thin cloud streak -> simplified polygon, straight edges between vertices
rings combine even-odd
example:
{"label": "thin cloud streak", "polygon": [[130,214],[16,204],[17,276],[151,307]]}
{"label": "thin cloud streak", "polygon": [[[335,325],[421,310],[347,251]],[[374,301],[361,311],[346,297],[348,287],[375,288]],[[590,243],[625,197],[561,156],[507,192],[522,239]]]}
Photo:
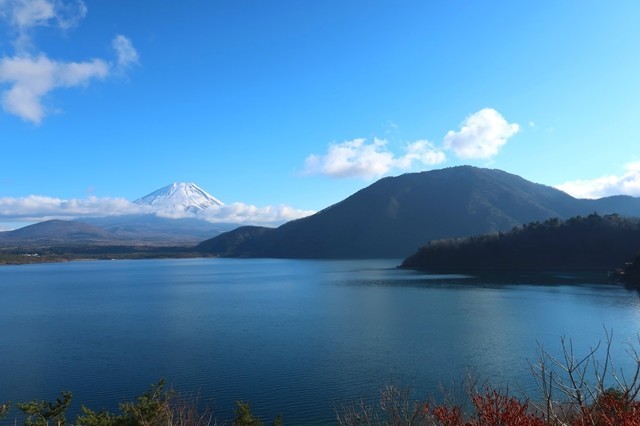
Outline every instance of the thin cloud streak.
{"label": "thin cloud streak", "polygon": [[640,162],[635,162],[624,165],[626,170],[621,176],[611,175],[589,180],[578,180],[570,181],[554,186],[557,188],[577,198],[595,199],[615,195],[621,195],[640,196]]}
{"label": "thin cloud streak", "polygon": [[14,41],[14,46],[17,52],[24,53],[33,48],[31,33],[37,27],[54,27],[65,31],[75,26],[86,16],[87,8],[84,2],[79,0],[66,2],[59,0],[2,0],[0,4],[0,19],[6,20],[16,34]]}
{"label": "thin cloud streak", "polygon": [[[256,225],[275,226],[280,225],[291,220],[302,218],[317,213],[314,211],[297,209],[284,205],[259,207],[252,205],[239,202],[222,205],[213,205],[204,210],[195,212],[185,210],[181,208],[166,208],[153,210],[153,214],[159,217],[172,219],[195,218],[203,220],[212,223],[231,223],[241,225]],[[144,206],[148,209],[147,213],[150,212],[149,206]]]}
{"label": "thin cloud streak", "polygon": [[171,218],[195,218],[214,223],[233,223],[245,225],[279,225],[287,221],[311,215],[316,211],[296,209],[285,205],[260,207],[238,202],[222,206],[213,206],[203,211],[196,213],[188,212],[179,208],[154,211],[150,206],[140,206],[128,200],[121,198],[101,198],[92,196],[85,199],[66,199],[37,195],[32,195],[25,197],[18,198],[6,197],[0,198],[0,221],[7,222],[40,222],[45,220],[56,219],[70,220],[85,217],[98,217],[145,214],[154,214],[160,217]]}
{"label": "thin cloud streak", "polygon": [[92,216],[97,217],[141,213],[140,207],[123,198],[107,198],[89,197],[85,199],[71,199],[67,200],[59,198],[37,195],[31,195],[26,197],[17,198],[7,197],[0,198],[0,219],[4,221],[19,221],[32,222],[50,219],[71,219],[86,216]]}
{"label": "thin cloud streak", "polygon": [[200,213],[200,216],[206,220],[213,223],[234,223],[250,225],[279,225],[289,221],[309,216],[317,212],[310,210],[306,210],[296,209],[285,205],[258,207],[251,205],[237,202],[231,204],[219,206],[212,206]]}
{"label": "thin cloud streak", "polygon": [[117,35],[112,42],[112,46],[116,52],[117,56],[116,69],[121,72],[123,72],[135,65],[139,65],[139,55],[137,51],[133,46],[131,41],[126,37],[122,35]]}

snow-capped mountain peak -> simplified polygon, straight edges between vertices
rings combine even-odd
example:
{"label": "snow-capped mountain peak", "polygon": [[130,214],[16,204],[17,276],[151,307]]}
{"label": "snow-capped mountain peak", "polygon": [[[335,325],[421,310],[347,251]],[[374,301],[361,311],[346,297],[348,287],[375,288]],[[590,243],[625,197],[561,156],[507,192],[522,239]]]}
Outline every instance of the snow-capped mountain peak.
{"label": "snow-capped mountain peak", "polygon": [[155,211],[160,210],[181,211],[195,213],[205,210],[211,206],[220,206],[225,204],[193,183],[180,183],[176,182],[155,191],[145,196],[134,201],[135,204],[142,206],[149,206]]}

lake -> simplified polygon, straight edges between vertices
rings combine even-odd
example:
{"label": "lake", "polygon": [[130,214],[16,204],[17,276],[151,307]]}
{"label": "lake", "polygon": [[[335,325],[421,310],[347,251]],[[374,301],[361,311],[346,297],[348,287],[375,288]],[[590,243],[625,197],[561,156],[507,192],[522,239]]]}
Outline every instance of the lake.
{"label": "lake", "polygon": [[379,388],[391,380],[413,387],[417,397],[437,396],[439,384],[460,383],[470,371],[478,378],[532,393],[535,388],[527,362],[536,360],[540,342],[550,351],[558,351],[562,335],[572,339],[577,352],[584,353],[605,337],[604,328],[614,330],[613,353],[619,367],[630,369],[633,364],[624,349],[636,342],[640,324],[640,299],[636,293],[589,278],[574,277],[569,285],[559,278],[541,279],[538,285],[396,270],[400,260],[325,261],[252,259],[184,259],[176,260],[98,261],[0,267],[0,401],[54,400],[63,389],[74,392],[72,415],[83,404],[93,409],[117,409],[117,402],[130,401],[162,377],[176,389],[213,403],[219,421],[232,418],[234,400],[251,401],[254,412],[268,420],[283,412],[285,424],[331,424],[336,406],[357,398],[375,398]]}

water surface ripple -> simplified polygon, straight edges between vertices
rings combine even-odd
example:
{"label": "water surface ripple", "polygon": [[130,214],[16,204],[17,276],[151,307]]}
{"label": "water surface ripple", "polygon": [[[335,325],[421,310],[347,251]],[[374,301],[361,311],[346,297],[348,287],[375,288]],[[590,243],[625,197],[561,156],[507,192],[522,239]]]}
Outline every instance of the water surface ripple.
{"label": "water surface ripple", "polygon": [[219,420],[230,419],[234,400],[252,401],[256,413],[268,420],[283,412],[286,424],[322,424],[333,421],[335,405],[358,398],[372,398],[391,377],[413,387],[420,398],[436,392],[439,384],[462,380],[468,372],[517,389],[534,390],[527,361],[535,359],[539,341],[555,352],[562,336],[572,337],[577,350],[585,351],[604,337],[603,326],[615,331],[614,353],[621,368],[632,365],[624,352],[626,343],[636,342],[640,321],[640,300],[635,292],[577,277],[571,285],[510,284],[507,280],[476,280],[463,276],[432,275],[394,269],[400,260],[317,261],[287,260],[182,259],[178,260],[106,261],[0,267],[0,402],[55,398],[62,389],[74,391],[73,413],[83,404],[95,409],[116,410],[117,403],[134,398],[162,377],[179,390],[213,403]]}

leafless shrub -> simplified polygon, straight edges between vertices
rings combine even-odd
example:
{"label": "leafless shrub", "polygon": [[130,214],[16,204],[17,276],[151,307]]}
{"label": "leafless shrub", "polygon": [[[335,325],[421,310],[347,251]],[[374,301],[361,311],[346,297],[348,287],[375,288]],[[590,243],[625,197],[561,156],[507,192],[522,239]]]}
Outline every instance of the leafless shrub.
{"label": "leafless shrub", "polygon": [[180,394],[173,393],[165,402],[165,408],[167,411],[167,424],[173,426],[213,426],[217,424],[214,418],[213,409],[208,405],[203,405],[198,396],[184,396]]}
{"label": "leafless shrub", "polygon": [[404,425],[408,426],[421,425],[430,425],[428,412],[425,408],[425,403],[412,399],[413,389],[408,386],[399,385],[394,383],[382,387],[380,391],[379,400],[374,402],[362,400],[347,405],[343,404],[336,414],[338,425],[344,426],[369,425]]}
{"label": "leafless shrub", "polygon": [[640,391],[640,357],[633,345],[625,350],[636,364],[630,376],[625,376],[624,371],[616,369],[612,355],[613,332],[605,330],[605,343],[599,342],[595,347],[591,347],[585,355],[577,356],[571,339],[561,338],[562,354],[558,357],[553,355],[540,344],[537,362],[530,364],[531,370],[538,387],[542,394],[542,401],[532,404],[547,423],[563,425],[580,417],[589,424],[602,424],[595,422],[589,422],[586,417],[598,409],[604,395],[618,395],[624,406],[630,407],[637,398]]}

